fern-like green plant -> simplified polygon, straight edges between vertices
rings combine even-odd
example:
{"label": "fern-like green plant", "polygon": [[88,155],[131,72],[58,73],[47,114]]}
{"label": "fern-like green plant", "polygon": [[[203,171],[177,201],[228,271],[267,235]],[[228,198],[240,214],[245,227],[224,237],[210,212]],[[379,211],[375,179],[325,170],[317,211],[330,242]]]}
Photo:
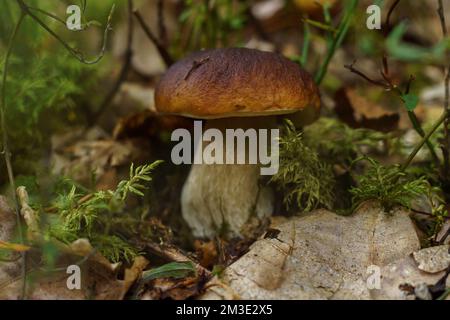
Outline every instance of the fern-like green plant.
{"label": "fern-like green plant", "polygon": [[280,163],[279,172],[270,179],[284,195],[284,202],[288,209],[295,203],[301,210],[310,211],[320,206],[330,208],[333,206],[334,198],[333,190],[335,183],[334,174],[330,165],[326,164],[319,158],[318,154],[304,144],[301,133],[297,131],[291,121],[287,120],[284,129],[280,138],[280,152],[279,150]]}
{"label": "fern-like green plant", "polygon": [[429,188],[429,184],[424,176],[417,178],[413,177],[402,171],[400,165],[387,166],[383,166],[375,160],[369,157],[364,157],[354,161],[357,162],[365,160],[368,161],[370,166],[365,173],[357,178],[357,186],[350,189],[352,195],[353,209],[357,208],[362,203],[369,200],[375,200],[379,201],[385,212],[390,213],[394,207],[399,206],[410,208],[412,201],[421,196],[425,196]]}
{"label": "fern-like green plant", "polygon": [[[129,178],[120,182],[115,190],[96,191],[90,194],[77,193],[77,189],[74,185],[68,193],[60,195],[56,200],[54,204],[58,212],[58,219],[51,224],[49,228],[49,235],[61,241],[68,243],[79,238],[88,238],[97,249],[106,257],[112,261],[116,262],[122,259],[128,261],[138,253],[138,250],[135,248],[124,239],[113,233],[117,222],[123,227],[124,219],[122,219],[126,201],[130,194],[140,196],[144,196],[144,192],[147,187],[143,184],[152,180],[151,173],[162,161],[157,161],[151,164],[140,166],[135,168],[131,164]],[[136,219],[132,219],[125,222],[131,227],[142,222]]]}

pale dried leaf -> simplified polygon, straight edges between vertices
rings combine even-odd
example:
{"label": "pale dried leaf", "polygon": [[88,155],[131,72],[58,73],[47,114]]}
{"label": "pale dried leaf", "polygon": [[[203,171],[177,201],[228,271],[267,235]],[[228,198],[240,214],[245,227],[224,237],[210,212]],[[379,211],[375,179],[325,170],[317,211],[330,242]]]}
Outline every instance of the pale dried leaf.
{"label": "pale dried leaf", "polygon": [[435,273],[446,270],[450,265],[450,245],[443,245],[441,246],[431,247],[418,251],[413,254],[415,260],[418,264],[418,268],[423,271],[431,273]]}
{"label": "pale dried leaf", "polygon": [[209,284],[210,288],[202,298],[208,299],[217,298],[223,293],[228,297],[234,294],[244,299],[372,299],[372,292],[368,288],[366,282],[368,267],[372,265],[385,266],[407,256],[421,247],[419,241],[407,212],[400,210],[389,216],[376,205],[368,203],[360,208],[355,214],[349,217],[340,216],[325,210],[319,210],[302,217],[295,217],[277,226],[280,231],[276,238],[265,238],[254,243],[248,252],[224,271],[222,279],[223,287],[217,285],[218,278]]}

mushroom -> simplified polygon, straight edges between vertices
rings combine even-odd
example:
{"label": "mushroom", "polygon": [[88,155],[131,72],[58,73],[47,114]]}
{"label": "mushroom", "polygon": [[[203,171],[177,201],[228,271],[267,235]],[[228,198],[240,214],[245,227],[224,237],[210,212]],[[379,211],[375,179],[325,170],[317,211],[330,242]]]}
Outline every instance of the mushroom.
{"label": "mushroom", "polygon": [[[318,90],[310,75],[295,63],[277,54],[244,48],[226,48],[202,51],[194,53],[170,67],[157,86],[155,93],[155,105],[158,111],[162,113],[182,115],[190,118],[206,120],[205,129],[215,128],[225,135],[225,129],[270,129],[277,128],[277,115],[288,115],[298,126],[310,123],[318,117],[320,109],[320,99]],[[248,225],[259,225],[272,214],[274,203],[273,192],[269,186],[260,184],[260,164],[193,164],[182,191],[181,200],[182,215],[196,237],[210,238],[220,234],[229,238],[242,236],[249,230]],[[203,149],[209,144],[203,142]],[[246,150],[246,158],[250,156]]]}

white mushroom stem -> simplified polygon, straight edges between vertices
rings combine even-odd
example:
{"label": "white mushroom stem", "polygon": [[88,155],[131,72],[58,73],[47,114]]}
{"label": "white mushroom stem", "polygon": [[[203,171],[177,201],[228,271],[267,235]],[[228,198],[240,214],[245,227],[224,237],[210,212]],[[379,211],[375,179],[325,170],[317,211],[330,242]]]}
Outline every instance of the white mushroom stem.
{"label": "white mushroom stem", "polygon": [[[249,164],[248,143],[246,143],[246,164],[194,164],[186,181],[182,191],[181,201],[183,217],[196,237],[211,238],[217,235],[225,236],[229,238],[243,236],[251,229],[250,224],[255,228],[272,215],[274,198],[272,189],[261,183],[260,164]],[[241,129],[246,130],[250,128],[259,129],[263,128],[268,129],[273,128],[275,124],[275,117],[256,117],[252,118],[232,118],[208,121],[204,129],[217,128],[225,138],[225,129]],[[244,150],[237,150],[235,145],[235,155]],[[223,156],[226,154],[226,147],[224,142]],[[202,150],[209,144],[203,143]]]}

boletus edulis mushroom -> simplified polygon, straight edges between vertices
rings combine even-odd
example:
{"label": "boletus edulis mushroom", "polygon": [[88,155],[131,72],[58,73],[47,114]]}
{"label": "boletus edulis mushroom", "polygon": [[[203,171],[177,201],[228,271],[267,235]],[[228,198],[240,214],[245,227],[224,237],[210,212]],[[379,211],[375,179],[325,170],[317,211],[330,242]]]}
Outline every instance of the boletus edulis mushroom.
{"label": "boletus edulis mushroom", "polygon": [[[155,104],[158,111],[162,113],[182,115],[190,118],[206,120],[204,129],[214,128],[225,136],[229,129],[257,130],[277,128],[277,115],[287,115],[296,125],[304,125],[312,122],[318,117],[320,109],[320,99],[318,89],[310,75],[295,63],[277,54],[244,48],[227,48],[201,51],[194,53],[171,66],[158,84],[155,94]],[[220,233],[228,238],[242,236],[250,222],[266,220],[273,212],[274,202],[273,191],[265,184],[260,184],[261,164],[249,163],[241,164],[224,161],[223,164],[213,163],[193,164],[182,191],[181,200],[182,214],[196,237],[210,238]],[[206,148],[210,142],[203,141],[199,147]],[[251,158],[250,150],[246,150],[245,159]],[[223,158],[229,150],[223,150]],[[243,151],[236,149],[236,155]],[[232,148],[238,148],[237,142]]]}

